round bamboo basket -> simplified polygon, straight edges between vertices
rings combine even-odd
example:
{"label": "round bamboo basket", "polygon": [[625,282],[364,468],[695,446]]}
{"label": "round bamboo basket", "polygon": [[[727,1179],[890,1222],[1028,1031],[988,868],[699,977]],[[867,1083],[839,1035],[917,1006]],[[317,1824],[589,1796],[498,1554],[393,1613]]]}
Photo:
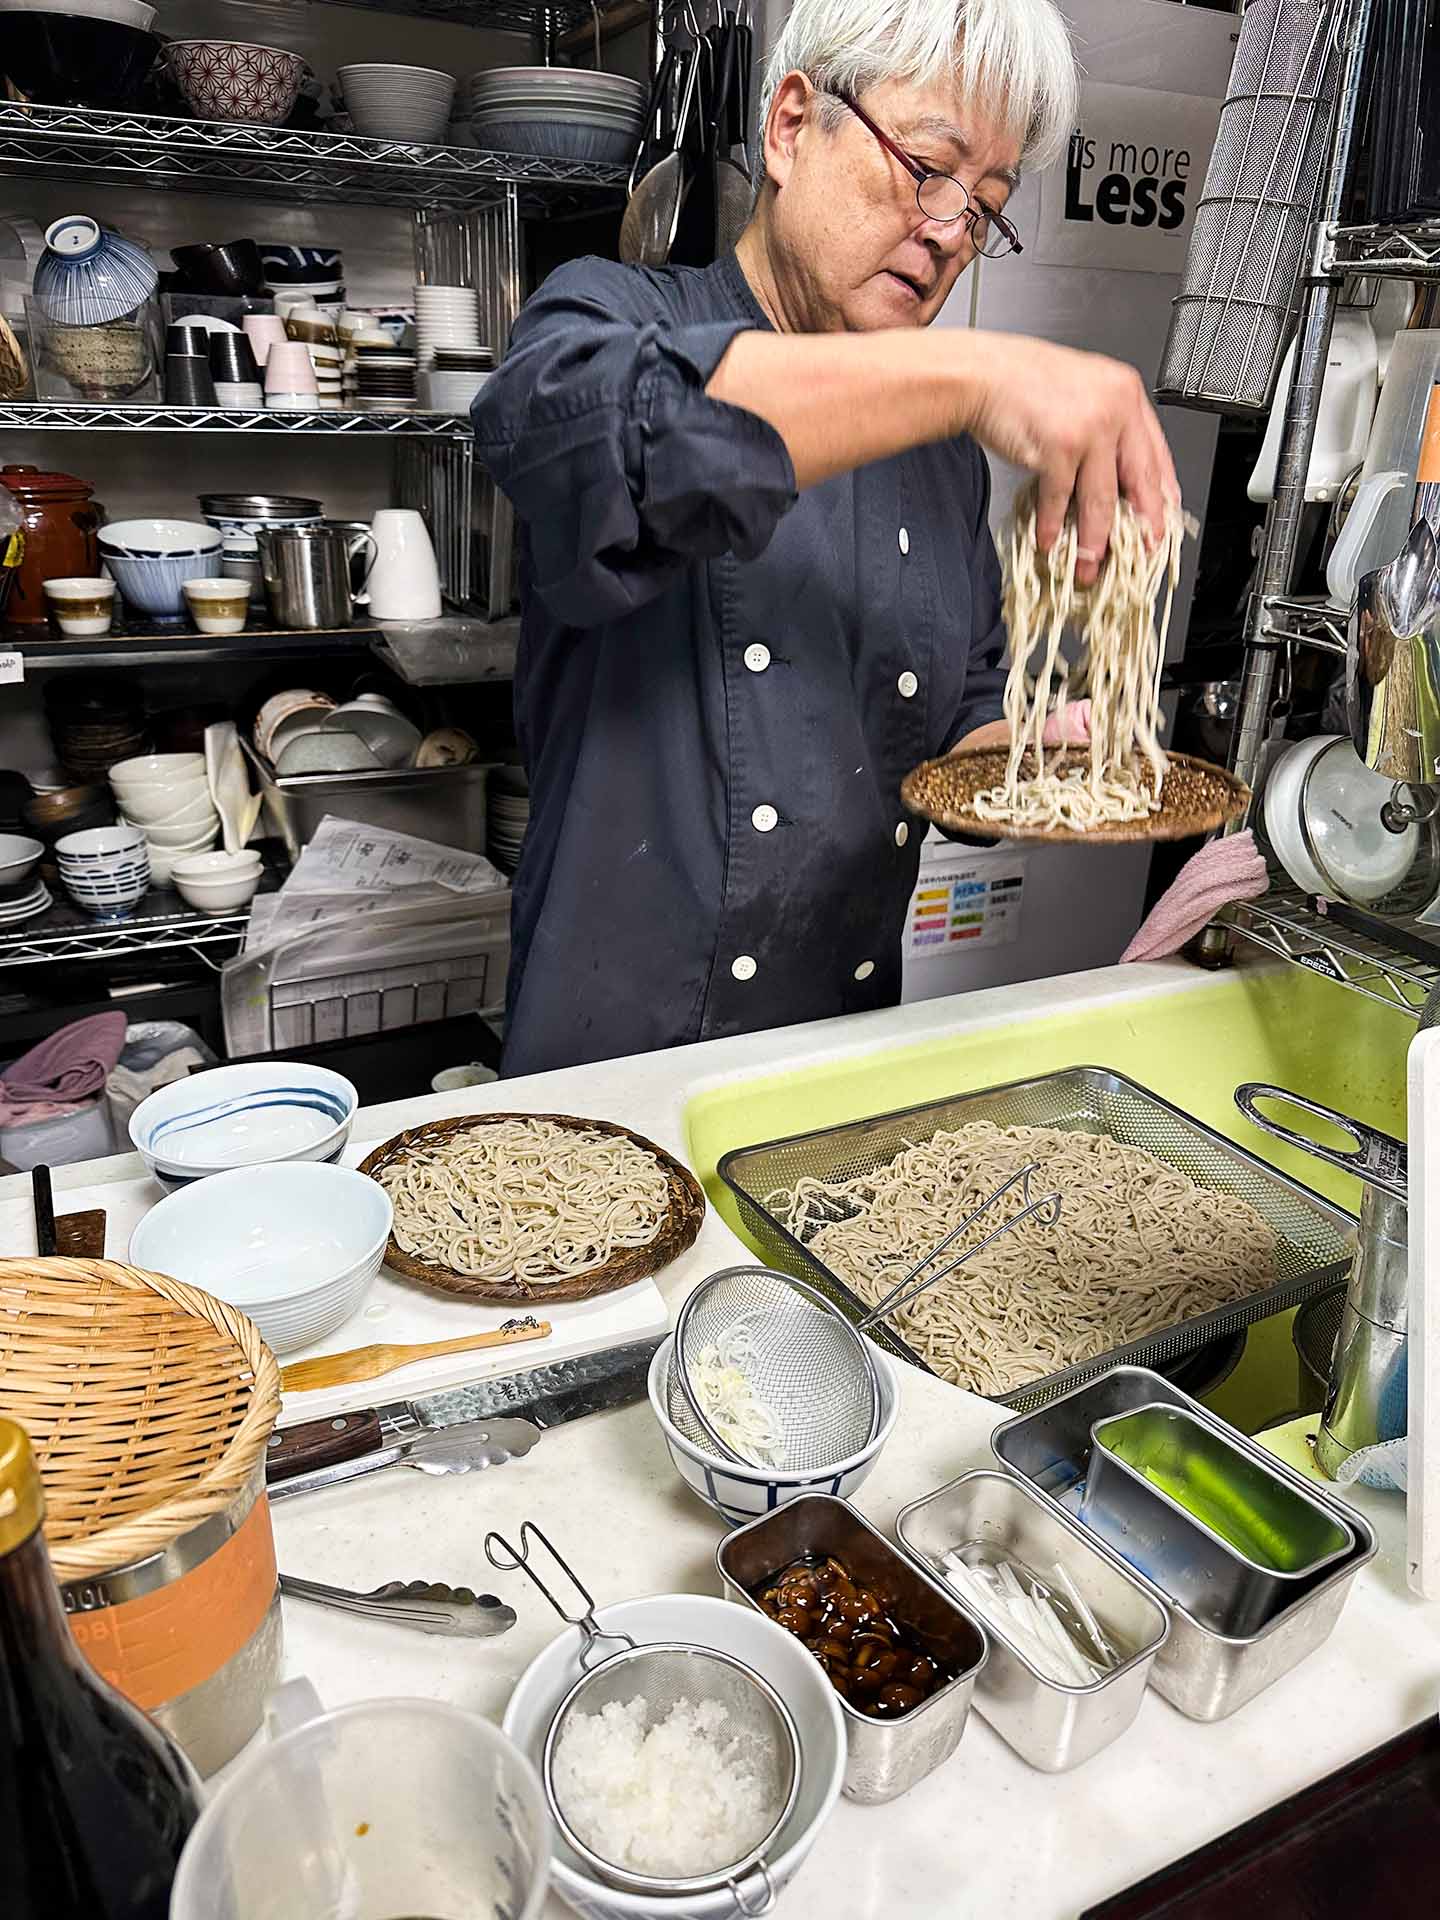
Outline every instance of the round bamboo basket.
{"label": "round bamboo basket", "polygon": [[520,1114],[504,1112],[474,1114],[427,1123],[400,1133],[372,1152],[360,1165],[360,1171],[377,1180],[388,1169],[402,1164],[413,1148],[430,1146],[471,1129],[511,1119],[543,1120],[565,1130],[602,1133],[626,1139],[655,1158],[666,1175],[670,1208],[653,1240],[639,1247],[619,1250],[606,1261],[584,1273],[543,1284],[533,1284],[517,1277],[481,1279],[411,1255],[400,1245],[392,1228],[385,1258],[387,1268],[441,1291],[486,1300],[562,1303],[584,1300],[618,1289],[662,1270],[696,1240],[705,1211],[704,1191],[690,1170],[651,1140],[617,1123],[560,1114]]}
{"label": "round bamboo basket", "polygon": [[256,1472],[278,1413],[280,1397],[278,1364],[250,1319],[224,1302],[169,1277],[112,1262],[61,1258],[0,1258],[0,1412],[27,1427],[41,1468],[47,1507],[45,1533],[56,1577],[63,1582],[102,1575],[162,1550],[189,1528],[227,1506]]}

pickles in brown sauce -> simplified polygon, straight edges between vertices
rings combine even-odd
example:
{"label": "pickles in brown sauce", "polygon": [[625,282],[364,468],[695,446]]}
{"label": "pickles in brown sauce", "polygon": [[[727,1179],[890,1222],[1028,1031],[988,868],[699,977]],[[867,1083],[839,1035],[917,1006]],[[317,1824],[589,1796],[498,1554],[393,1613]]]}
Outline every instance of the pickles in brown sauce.
{"label": "pickles in brown sauce", "polygon": [[798,1559],[754,1590],[754,1597],[764,1613],[801,1639],[825,1670],[836,1690],[856,1711],[875,1719],[895,1719],[914,1709],[951,1679],[954,1673],[926,1651],[916,1636],[888,1612],[884,1599],[874,1589],[854,1580],[841,1561],[829,1557]]}

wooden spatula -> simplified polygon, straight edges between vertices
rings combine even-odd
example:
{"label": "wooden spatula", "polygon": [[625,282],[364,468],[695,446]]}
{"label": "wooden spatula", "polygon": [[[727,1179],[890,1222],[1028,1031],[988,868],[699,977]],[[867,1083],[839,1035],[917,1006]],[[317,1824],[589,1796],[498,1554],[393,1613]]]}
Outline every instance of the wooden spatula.
{"label": "wooden spatula", "polygon": [[504,1324],[499,1330],[448,1340],[405,1345],[378,1344],[300,1362],[281,1369],[281,1385],[284,1392],[307,1391],[368,1381],[427,1357],[499,1347],[548,1337],[552,1331],[551,1323],[528,1318]]}

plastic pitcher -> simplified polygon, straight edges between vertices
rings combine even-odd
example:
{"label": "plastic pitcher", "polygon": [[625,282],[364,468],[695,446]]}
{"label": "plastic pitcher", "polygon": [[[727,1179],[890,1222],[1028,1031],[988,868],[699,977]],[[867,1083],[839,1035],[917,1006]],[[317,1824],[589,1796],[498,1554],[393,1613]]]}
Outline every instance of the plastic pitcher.
{"label": "plastic pitcher", "polygon": [[551,1825],[536,1769],[499,1729],[480,1717],[438,1702],[415,1699],[370,1700],[325,1713],[310,1683],[295,1680],[270,1697],[271,1739],[248,1759],[210,1802],[187,1840],[172,1890],[169,1920],[408,1920],[535,1920],[545,1896],[552,1845]]}

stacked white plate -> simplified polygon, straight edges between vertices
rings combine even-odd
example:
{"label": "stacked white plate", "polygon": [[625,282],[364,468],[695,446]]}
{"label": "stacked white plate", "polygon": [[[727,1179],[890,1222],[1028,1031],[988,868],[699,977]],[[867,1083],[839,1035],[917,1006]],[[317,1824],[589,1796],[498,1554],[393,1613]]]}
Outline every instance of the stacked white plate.
{"label": "stacked white plate", "polygon": [[482,351],[477,292],[468,287],[417,285],[414,290],[417,355],[421,369],[430,367],[437,347],[476,354]]}
{"label": "stacked white plate", "polygon": [[37,880],[32,888],[16,898],[0,902],[0,928],[7,928],[18,925],[44,912],[52,903],[52,897],[44,882]]}
{"label": "stacked white plate", "polygon": [[515,766],[492,771],[488,784],[487,807],[487,856],[502,872],[513,873],[517,867],[530,813],[528,781],[523,771]]}
{"label": "stacked white plate", "polygon": [[478,147],[593,162],[623,163],[633,155],[643,124],[647,95],[641,83],[616,75],[558,68],[512,67],[474,74],[462,84],[460,97]]}
{"label": "stacked white plate", "polygon": [[337,77],[355,132],[363,137],[426,144],[442,143],[449,124],[457,85],[452,75],[427,68],[391,64],[369,63],[340,67]]}

